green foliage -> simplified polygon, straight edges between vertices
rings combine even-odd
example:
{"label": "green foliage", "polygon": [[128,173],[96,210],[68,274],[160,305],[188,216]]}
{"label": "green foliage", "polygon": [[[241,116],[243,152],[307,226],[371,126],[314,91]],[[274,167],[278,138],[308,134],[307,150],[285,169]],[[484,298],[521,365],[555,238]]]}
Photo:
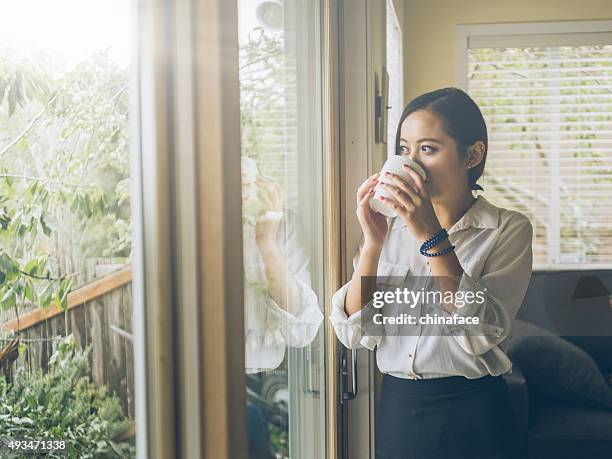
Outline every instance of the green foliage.
{"label": "green foliage", "polygon": [[66,450],[47,457],[93,458],[135,457],[135,447],[127,442],[114,441],[116,437],[127,429],[130,421],[124,416],[120,401],[113,395],[109,395],[105,388],[96,388],[90,380],[90,368],[88,358],[89,348],[78,350],[71,335],[62,339],[50,360],[48,373],[43,374],[41,370],[27,371],[19,369],[11,385],[0,375],[0,453],[5,454],[9,439],[62,440],[66,441]]}
{"label": "green foliage", "polygon": [[281,113],[286,104],[284,87],[287,83],[284,67],[283,43],[280,37],[267,33],[261,27],[256,27],[249,35],[248,40],[240,45],[240,96],[241,138],[242,154],[254,160],[261,166],[265,166],[265,155],[275,147],[276,137],[284,135],[285,131],[282,121],[276,118],[272,119],[277,113]]}
{"label": "green foliage", "polygon": [[53,304],[66,307],[68,292],[83,281],[87,258],[101,257],[129,257],[131,253],[130,182],[129,169],[127,76],[126,69],[118,68],[106,53],[101,53],[72,67],[47,57],[28,58],[5,56],[0,57],[0,309],[16,309],[28,303],[46,308]]}
{"label": "green foliage", "polygon": [[281,457],[289,457],[289,446],[288,431],[269,422],[268,426],[268,430],[270,441],[271,448],[274,454]]}

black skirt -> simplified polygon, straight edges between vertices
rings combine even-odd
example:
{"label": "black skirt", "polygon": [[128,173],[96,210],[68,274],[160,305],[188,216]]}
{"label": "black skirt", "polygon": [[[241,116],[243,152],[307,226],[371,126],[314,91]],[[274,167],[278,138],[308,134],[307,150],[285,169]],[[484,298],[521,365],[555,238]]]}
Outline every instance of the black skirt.
{"label": "black skirt", "polygon": [[503,377],[488,375],[474,380],[459,376],[417,380],[398,378],[385,373],[376,414],[376,459],[383,459],[477,459],[514,459],[519,457],[519,442],[517,426],[513,415],[507,386]]}

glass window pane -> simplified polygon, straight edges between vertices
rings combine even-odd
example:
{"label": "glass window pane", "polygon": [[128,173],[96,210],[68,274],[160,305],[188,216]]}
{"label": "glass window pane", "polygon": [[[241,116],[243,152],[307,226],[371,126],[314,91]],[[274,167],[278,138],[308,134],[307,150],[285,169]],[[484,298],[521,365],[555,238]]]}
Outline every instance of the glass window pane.
{"label": "glass window pane", "polygon": [[240,83],[241,117],[244,259],[245,267],[245,352],[247,380],[247,409],[251,457],[274,453],[277,457],[312,458],[324,457],[325,428],[324,360],[323,356],[322,205],[321,91],[319,5],[317,1],[244,1],[239,1]]}

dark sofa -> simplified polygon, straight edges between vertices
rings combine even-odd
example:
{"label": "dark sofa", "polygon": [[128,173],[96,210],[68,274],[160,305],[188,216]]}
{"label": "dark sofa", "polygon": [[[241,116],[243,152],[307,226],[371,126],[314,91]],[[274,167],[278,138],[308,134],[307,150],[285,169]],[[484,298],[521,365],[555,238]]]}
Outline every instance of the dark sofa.
{"label": "dark sofa", "polygon": [[504,376],[509,388],[514,411],[521,434],[521,446],[523,457],[531,459],[543,459],[612,458],[612,270],[589,271],[534,272],[528,291],[510,336],[501,346],[508,354],[513,362],[513,371]]}

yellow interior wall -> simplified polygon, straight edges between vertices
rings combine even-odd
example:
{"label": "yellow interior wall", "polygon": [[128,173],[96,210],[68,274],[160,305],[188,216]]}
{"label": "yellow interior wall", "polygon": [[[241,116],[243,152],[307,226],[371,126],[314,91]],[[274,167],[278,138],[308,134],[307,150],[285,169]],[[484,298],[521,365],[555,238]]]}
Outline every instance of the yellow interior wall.
{"label": "yellow interior wall", "polygon": [[406,104],[413,98],[422,93],[446,86],[455,86],[456,52],[456,25],[463,24],[578,20],[612,19],[612,0],[514,0],[510,1],[490,0],[404,0],[403,13],[404,100]]}

